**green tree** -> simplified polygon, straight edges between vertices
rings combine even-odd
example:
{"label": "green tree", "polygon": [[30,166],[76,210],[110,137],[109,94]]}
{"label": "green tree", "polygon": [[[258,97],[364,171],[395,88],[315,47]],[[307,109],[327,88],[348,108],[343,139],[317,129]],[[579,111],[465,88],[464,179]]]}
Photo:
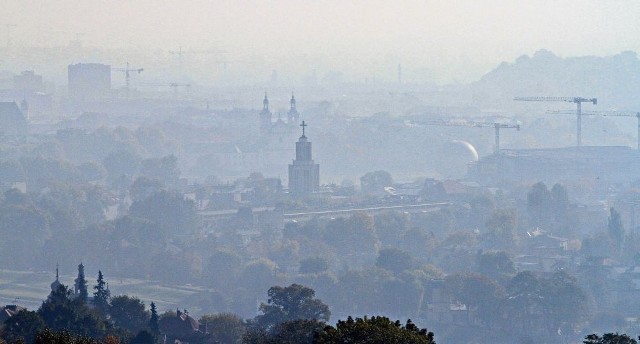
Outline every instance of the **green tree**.
{"label": "green tree", "polygon": [[36,312],[24,310],[21,310],[16,314],[8,318],[4,323],[4,327],[2,331],[2,339],[6,340],[9,343],[17,343],[21,341],[25,343],[32,343],[34,340],[37,333],[45,328],[46,324],[40,316]]}
{"label": "green tree", "polygon": [[77,335],[66,329],[54,330],[47,328],[37,334],[34,343],[37,344],[100,344],[97,340],[85,335]]}
{"label": "green tree", "polygon": [[411,270],[417,267],[415,260],[411,254],[396,248],[387,248],[380,250],[379,255],[376,261],[376,267],[381,268],[391,271],[396,275],[400,273],[405,270]]}
{"label": "green tree", "polygon": [[546,185],[542,182],[538,182],[532,186],[531,190],[527,194],[527,206],[531,222],[534,225],[541,226],[545,226],[549,224],[550,216],[550,212],[552,208],[552,196]]}
{"label": "green tree", "polygon": [[543,282],[543,288],[542,293],[546,317],[550,326],[549,333],[558,333],[560,329],[562,333],[568,335],[579,325],[586,319],[589,313],[587,296],[575,278],[562,271],[553,274],[551,278]]}
{"label": "green tree", "polygon": [[586,336],[583,342],[585,344],[637,344],[637,341],[625,334],[611,333],[606,333],[601,337],[596,334],[591,334]]}
{"label": "green tree", "polygon": [[115,326],[126,329],[134,333],[136,333],[146,328],[149,322],[149,315],[145,310],[145,305],[141,300],[135,297],[131,297],[124,295],[112,297],[109,313],[110,318]]}
{"label": "green tree", "polygon": [[360,182],[363,193],[374,194],[380,194],[384,192],[384,187],[393,186],[393,180],[390,173],[386,171],[379,170],[374,172],[369,172],[364,175],[360,178]]}
{"label": "green tree", "polygon": [[246,325],[243,319],[234,314],[228,313],[220,313],[212,315],[205,315],[200,318],[199,322],[210,336],[213,343],[221,343],[236,344],[241,342],[242,338],[246,331]]}
{"label": "green tree", "polygon": [[514,325],[518,325],[520,330],[527,331],[525,330],[533,328],[534,316],[543,314],[543,310],[544,302],[541,282],[531,271],[525,271],[519,273],[510,280],[506,289],[506,302],[508,317],[512,320]]}
{"label": "green tree", "polygon": [[339,344],[343,343],[358,344],[376,344],[399,343],[430,344],[435,344],[434,334],[426,329],[421,329],[415,325],[409,319],[404,326],[398,321],[393,322],[389,318],[381,316],[369,318],[365,316],[364,318],[358,318],[354,319],[350,317],[346,320],[337,322],[336,327],[328,326],[321,332],[317,336],[316,343],[321,344]]}
{"label": "green tree", "polygon": [[141,161],[141,157],[134,153],[128,150],[120,150],[110,153],[103,161],[103,165],[106,169],[111,179],[118,178],[123,175],[128,176],[132,176],[138,171]]}
{"label": "green tree", "polygon": [[190,200],[185,200],[183,196],[176,192],[163,191],[158,192],[143,200],[138,201],[134,201],[129,210],[131,216],[147,219],[154,222],[163,237],[168,237],[172,235],[178,235],[187,233],[191,233],[197,228],[198,218],[196,211],[195,203]]}
{"label": "green tree", "polygon": [[329,262],[325,258],[319,257],[309,257],[311,258],[306,258],[300,261],[299,273],[304,274],[315,274],[324,272],[328,270],[329,266]]}
{"label": "green tree", "polygon": [[66,330],[78,335],[96,337],[100,337],[104,335],[106,330],[106,325],[102,320],[97,312],[88,307],[85,302],[75,299],[71,299],[71,293],[65,285],[59,285],[58,289],[52,292],[47,301],[43,302],[37,313],[45,322],[48,328],[55,330]]}
{"label": "green tree", "polygon": [[243,344],[311,344],[315,343],[315,338],[323,329],[327,325],[323,322],[315,320],[300,319],[286,322],[277,325],[269,331],[262,329],[254,329],[246,333],[243,339]]}
{"label": "green tree", "polygon": [[142,161],[141,174],[151,178],[160,180],[168,185],[172,185],[176,183],[180,176],[180,171],[177,162],[177,158],[173,155],[169,155],[158,159],[156,158],[146,159]]}
{"label": "green tree", "polygon": [[515,210],[505,209],[497,209],[487,221],[486,226],[488,231],[485,237],[493,247],[505,250],[511,249],[517,241],[516,225],[517,223],[516,214]]}
{"label": "green tree", "polygon": [[84,266],[81,262],[78,266],[78,274],[76,279],[75,280],[75,287],[77,294],[77,299],[85,303],[87,302],[88,298],[87,282],[85,278],[84,267]]}
{"label": "green tree", "polygon": [[476,258],[477,272],[498,281],[504,281],[512,277],[516,273],[515,264],[509,255],[503,251],[488,251],[479,253]]}
{"label": "green tree", "polygon": [[97,283],[94,287],[95,293],[94,291],[94,296],[92,301],[94,305],[100,314],[104,316],[108,314],[110,299],[110,292],[108,288],[107,290],[106,283],[104,280],[102,272],[99,270],[97,279]]}
{"label": "green tree", "polygon": [[269,300],[267,304],[263,303],[259,307],[262,314],[256,317],[256,323],[262,327],[269,329],[278,324],[283,322],[302,319],[328,321],[331,313],[328,306],[315,297],[315,290],[298,284],[293,284],[288,287],[273,286],[268,291]]}
{"label": "green tree", "polygon": [[156,306],[154,302],[151,302],[150,306],[150,310],[149,329],[150,329],[152,334],[156,336],[160,335],[159,334],[159,319]]}
{"label": "green tree", "polygon": [[625,235],[625,231],[622,222],[620,214],[612,207],[610,210],[610,215],[608,219],[608,232],[610,237],[616,244],[618,250],[619,252],[622,247]]}
{"label": "green tree", "polygon": [[498,305],[502,297],[504,292],[501,286],[493,280],[481,275],[469,273],[470,274],[456,274],[448,275],[445,279],[445,290],[456,300],[466,305],[470,311],[477,315],[477,317],[490,326],[498,311]]}
{"label": "green tree", "polygon": [[555,219],[558,221],[565,217],[569,206],[569,199],[568,192],[565,186],[561,184],[554,184],[551,190],[552,205],[552,209]]}
{"label": "green tree", "polygon": [[136,336],[131,339],[130,344],[155,344],[156,342],[156,336],[146,330],[142,330],[138,332]]}

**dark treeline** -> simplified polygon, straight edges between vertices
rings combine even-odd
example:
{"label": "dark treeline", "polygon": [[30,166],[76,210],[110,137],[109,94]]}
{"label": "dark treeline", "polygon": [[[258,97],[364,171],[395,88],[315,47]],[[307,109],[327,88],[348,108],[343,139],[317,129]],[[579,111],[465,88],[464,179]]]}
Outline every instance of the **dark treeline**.
{"label": "dark treeline", "polygon": [[7,319],[0,328],[0,342],[13,343],[59,344],[80,343],[117,343],[150,344],[171,342],[248,344],[277,343],[414,343],[435,344],[434,334],[418,327],[410,319],[403,324],[383,316],[356,318],[349,317],[336,323],[335,327],[327,323],[331,314],[328,306],[315,297],[313,289],[296,284],[286,287],[274,286],[268,290],[268,301],[260,305],[260,314],[253,318],[245,320],[232,313],[205,314],[196,320],[185,310],[168,311],[160,315],[152,302],[148,311],[140,299],[123,295],[111,297],[109,290],[105,288],[104,276],[99,272],[92,296],[88,297],[87,284],[81,264],[73,291],[57,281],[52,284],[50,294],[37,311],[21,309]]}

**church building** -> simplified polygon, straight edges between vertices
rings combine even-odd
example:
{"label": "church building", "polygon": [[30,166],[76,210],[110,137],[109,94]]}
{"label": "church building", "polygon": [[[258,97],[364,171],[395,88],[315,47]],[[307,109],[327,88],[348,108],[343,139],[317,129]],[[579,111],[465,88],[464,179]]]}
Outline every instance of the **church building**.
{"label": "church building", "polygon": [[296,157],[292,164],[289,164],[288,183],[289,189],[289,193],[293,195],[305,195],[317,192],[319,191],[319,164],[315,164],[312,158],[312,145],[305,135],[305,127],[308,125],[302,120],[302,135],[296,144]]}

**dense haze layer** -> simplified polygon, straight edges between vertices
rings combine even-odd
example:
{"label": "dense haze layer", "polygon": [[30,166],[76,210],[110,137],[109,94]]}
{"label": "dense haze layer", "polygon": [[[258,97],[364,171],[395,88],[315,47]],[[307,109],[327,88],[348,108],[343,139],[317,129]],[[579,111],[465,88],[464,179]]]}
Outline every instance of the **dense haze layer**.
{"label": "dense haze layer", "polygon": [[226,58],[251,62],[257,59],[270,65],[326,66],[359,77],[395,79],[397,63],[407,70],[421,71],[434,81],[442,82],[475,80],[499,62],[545,48],[564,56],[589,55],[608,55],[627,50],[640,50],[640,28],[634,15],[640,12],[640,2],[631,0],[611,1],[579,1],[575,0],[515,2],[506,0],[441,2],[437,1],[404,1],[399,3],[388,1],[263,1],[136,1],[9,1],[4,2],[0,18],[4,39],[11,40],[14,46],[46,46],[67,45],[70,40],[81,39],[85,45],[117,48],[177,50],[181,47],[192,50],[219,49],[229,52]]}

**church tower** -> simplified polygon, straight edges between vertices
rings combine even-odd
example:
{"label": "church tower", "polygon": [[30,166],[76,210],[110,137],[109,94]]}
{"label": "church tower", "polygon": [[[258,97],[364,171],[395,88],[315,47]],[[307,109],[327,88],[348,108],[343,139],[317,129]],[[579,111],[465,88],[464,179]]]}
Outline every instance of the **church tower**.
{"label": "church tower", "polygon": [[288,182],[289,188],[289,193],[293,195],[305,195],[317,192],[319,191],[319,165],[314,163],[312,156],[312,146],[305,134],[305,127],[308,125],[303,121],[301,125],[302,129],[302,135],[296,144],[296,157],[292,164],[289,165],[289,178]]}
{"label": "church tower", "polygon": [[270,133],[272,126],[271,117],[272,115],[269,109],[269,101],[267,95],[265,91],[265,96],[263,102],[263,108],[260,114],[260,130],[261,134],[266,134]]}
{"label": "church tower", "polygon": [[292,126],[299,122],[299,113],[297,110],[296,105],[296,101],[294,96],[292,92],[292,96],[290,102],[290,109],[288,113],[288,124]]}

